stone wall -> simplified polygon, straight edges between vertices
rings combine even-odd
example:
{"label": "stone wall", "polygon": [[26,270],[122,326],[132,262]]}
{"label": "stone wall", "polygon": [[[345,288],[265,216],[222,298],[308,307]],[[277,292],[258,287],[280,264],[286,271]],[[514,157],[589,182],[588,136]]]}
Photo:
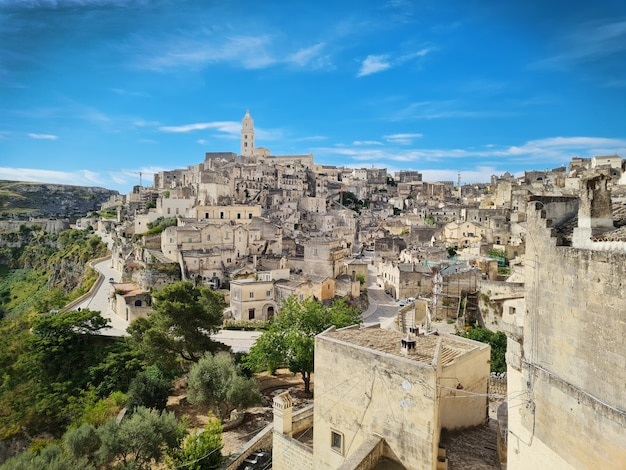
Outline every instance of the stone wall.
{"label": "stone wall", "polygon": [[273,445],[273,459],[272,468],[276,470],[291,470],[295,469],[304,470],[313,470],[313,450],[304,444],[288,436],[274,432],[273,436],[274,440]]}
{"label": "stone wall", "polygon": [[626,254],[585,250],[559,246],[551,235],[550,227],[554,222],[540,204],[530,203],[528,213],[528,240],[526,258],[527,313],[524,318],[523,341],[517,359],[511,350],[507,355],[510,364],[519,364],[521,370],[509,367],[509,395],[515,394],[516,402],[510,402],[509,423],[510,434],[508,459],[509,469],[528,468],[529,463],[553,463],[562,468],[615,468],[616,462],[626,462],[626,413],[623,396],[626,379],[626,348],[623,341],[626,336]]}

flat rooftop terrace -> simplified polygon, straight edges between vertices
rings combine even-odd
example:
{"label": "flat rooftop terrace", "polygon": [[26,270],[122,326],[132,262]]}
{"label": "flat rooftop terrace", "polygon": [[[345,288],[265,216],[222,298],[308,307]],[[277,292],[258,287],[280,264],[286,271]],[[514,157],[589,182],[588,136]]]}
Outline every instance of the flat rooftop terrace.
{"label": "flat rooftop terrace", "polygon": [[410,359],[424,364],[432,365],[439,341],[441,341],[440,360],[442,365],[447,365],[471,351],[489,346],[469,340],[451,335],[428,335],[410,336],[416,342],[414,351],[408,354],[402,352],[401,341],[407,338],[405,334],[392,330],[377,328],[365,328],[350,327],[342,329],[327,331],[319,336],[329,338],[376,351]]}

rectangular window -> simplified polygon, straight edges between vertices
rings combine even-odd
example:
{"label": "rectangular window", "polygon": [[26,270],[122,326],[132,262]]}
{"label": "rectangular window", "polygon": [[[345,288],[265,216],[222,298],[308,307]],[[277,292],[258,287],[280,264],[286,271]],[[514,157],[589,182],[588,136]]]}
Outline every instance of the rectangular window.
{"label": "rectangular window", "polygon": [[332,450],[333,450],[341,455],[343,455],[343,435],[340,433],[335,431],[331,431],[331,446]]}
{"label": "rectangular window", "polygon": [[224,219],[224,212],[220,212],[220,219]]}
{"label": "rectangular window", "polygon": [[205,213],[205,219],[208,219],[209,217],[209,213]]}
{"label": "rectangular window", "polygon": [[249,295],[250,299],[254,299],[254,292],[250,292]]}
{"label": "rectangular window", "polygon": [[252,219],[252,213],[250,213],[249,215],[248,213],[248,218],[251,219]]}
{"label": "rectangular window", "polygon": [[249,320],[253,320],[255,317],[255,309],[249,309],[248,313],[249,319]]}
{"label": "rectangular window", "polygon": [[211,236],[209,233],[207,236],[207,241],[210,241],[211,240]]}
{"label": "rectangular window", "polygon": [[241,219],[241,213],[237,213],[237,219]]}
{"label": "rectangular window", "polygon": [[271,291],[269,290],[267,291],[266,292],[266,297],[267,299],[271,298]]}

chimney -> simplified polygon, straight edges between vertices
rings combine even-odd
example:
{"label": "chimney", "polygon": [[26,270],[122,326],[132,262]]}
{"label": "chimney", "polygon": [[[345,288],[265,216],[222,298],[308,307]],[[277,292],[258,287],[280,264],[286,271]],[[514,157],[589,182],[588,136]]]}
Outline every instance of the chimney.
{"label": "chimney", "polygon": [[410,336],[407,336],[407,337],[401,340],[401,352],[406,355],[410,355],[415,353],[416,349],[416,339]]}
{"label": "chimney", "polygon": [[292,420],[293,402],[289,392],[284,392],[273,398],[274,426],[274,432],[281,434],[285,434],[292,437]]}
{"label": "chimney", "polygon": [[579,197],[578,222],[578,227],[574,228],[573,239],[573,246],[577,248],[583,248],[588,247],[591,238],[600,234],[614,229],[612,211],[611,193],[607,186],[608,177],[603,175],[597,175],[582,181],[582,186]]}

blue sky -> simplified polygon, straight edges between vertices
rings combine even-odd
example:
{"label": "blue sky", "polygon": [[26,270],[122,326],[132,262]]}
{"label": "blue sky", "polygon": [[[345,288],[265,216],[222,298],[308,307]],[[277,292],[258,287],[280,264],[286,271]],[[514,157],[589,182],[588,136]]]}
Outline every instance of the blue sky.
{"label": "blue sky", "polygon": [[309,1],[61,0],[0,0],[0,179],[40,181],[105,187],[127,193],[142,175],[144,185],[152,180],[151,173],[201,163],[207,150],[239,152],[241,121],[248,107],[255,122],[256,144],[270,149],[273,155],[313,153],[317,164],[421,170],[426,180],[455,180],[460,170],[463,183],[487,181],[492,174],[552,168],[568,164],[573,156],[626,154],[626,3],[622,0],[517,1],[473,0]]}

